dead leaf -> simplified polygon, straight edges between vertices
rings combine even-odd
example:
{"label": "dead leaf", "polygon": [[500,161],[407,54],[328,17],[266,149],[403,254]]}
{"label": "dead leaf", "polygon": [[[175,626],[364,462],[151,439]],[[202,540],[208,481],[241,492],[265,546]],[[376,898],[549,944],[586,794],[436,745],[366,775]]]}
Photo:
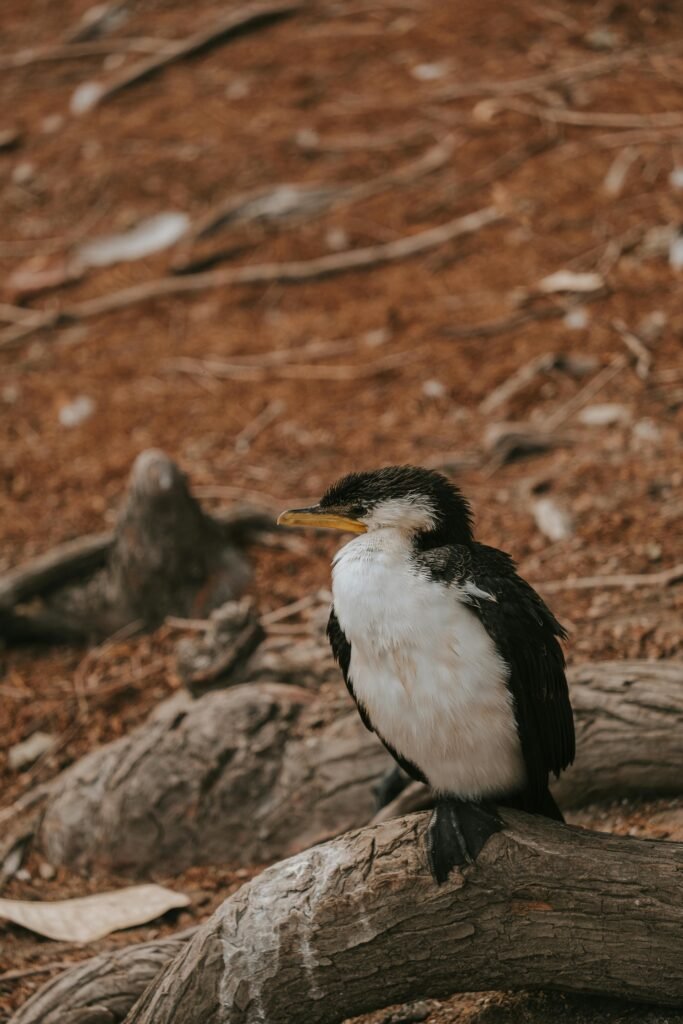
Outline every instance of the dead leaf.
{"label": "dead leaf", "polygon": [[14,923],[46,937],[61,941],[92,942],[116,931],[144,924],[161,916],[171,909],[187,906],[191,901],[187,896],[154,884],[146,884],[80,898],[48,902],[0,899],[0,916]]}
{"label": "dead leaf", "polygon": [[597,273],[578,273],[566,270],[560,270],[542,279],[538,284],[537,288],[539,292],[546,294],[561,292],[588,293],[600,290],[605,284],[603,277]]}

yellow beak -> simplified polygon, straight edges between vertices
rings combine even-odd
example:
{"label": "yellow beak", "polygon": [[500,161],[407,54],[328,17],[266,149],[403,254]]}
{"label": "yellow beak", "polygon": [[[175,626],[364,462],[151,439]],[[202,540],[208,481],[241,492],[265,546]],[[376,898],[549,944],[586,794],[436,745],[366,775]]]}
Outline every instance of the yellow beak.
{"label": "yellow beak", "polygon": [[277,520],[277,525],[290,526],[305,526],[321,528],[327,528],[356,533],[362,533],[367,532],[367,527],[359,521],[331,511],[326,511],[314,506],[315,507],[288,510],[281,513]]}

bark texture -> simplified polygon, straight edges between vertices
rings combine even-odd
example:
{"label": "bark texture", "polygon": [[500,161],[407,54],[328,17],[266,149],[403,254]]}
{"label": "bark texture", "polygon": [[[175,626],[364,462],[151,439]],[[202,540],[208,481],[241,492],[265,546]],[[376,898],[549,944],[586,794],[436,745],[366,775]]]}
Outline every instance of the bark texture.
{"label": "bark texture", "polygon": [[[334,720],[335,708],[304,688],[253,681],[193,700],[181,693],[161,706],[139,730],[90,754],[60,775],[52,787],[36,842],[51,862],[86,870],[96,864],[137,877],[151,870],[173,872],[194,864],[228,861],[245,864],[271,861],[371,821],[376,810],[374,788],[394,762],[352,710]],[[583,666],[569,673],[577,724],[578,750],[576,762],[555,786],[560,806],[567,808],[599,797],[680,793],[683,781],[683,663],[641,662],[605,662]],[[414,787],[383,812],[383,818],[418,808],[430,797]],[[267,668],[256,653],[254,664],[256,676]]]}
{"label": "bark texture", "polygon": [[84,961],[60,974],[45,985],[21,1007],[12,1020],[12,1024],[120,1024],[140,995],[159,973],[180,952],[194,930],[190,930],[172,937],[142,944],[103,954]]}
{"label": "bark texture", "polygon": [[489,839],[476,863],[438,888],[428,870],[424,842],[426,814],[399,819],[347,835],[270,868],[227,900],[141,998],[127,1017],[127,1024],[292,1024],[329,1024],[394,1003],[463,991],[532,988],[610,995],[683,1006],[683,845],[615,837],[570,828],[515,812],[504,812],[505,830]]}
{"label": "bark texture", "polygon": [[577,754],[574,765],[551,787],[561,807],[570,808],[599,798],[630,796],[680,794],[683,789],[683,662],[638,660],[603,662],[583,665],[569,671],[570,690],[577,728]]}
{"label": "bark texture", "polygon": [[52,864],[67,864],[83,871],[96,863],[116,872],[142,876],[150,871],[172,873],[196,864],[230,862],[248,865],[276,859],[367,822],[375,809],[372,785],[391,763],[389,756],[352,711],[331,722],[309,691],[291,686],[263,683],[237,686],[193,700],[183,692],[161,705],[142,728],[86,756],[55,780],[35,843]]}

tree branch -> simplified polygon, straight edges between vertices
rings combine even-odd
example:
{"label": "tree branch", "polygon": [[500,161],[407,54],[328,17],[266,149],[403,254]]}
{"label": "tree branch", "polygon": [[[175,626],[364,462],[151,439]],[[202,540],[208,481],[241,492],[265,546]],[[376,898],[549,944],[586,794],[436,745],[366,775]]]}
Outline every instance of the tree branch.
{"label": "tree branch", "polygon": [[444,996],[460,991],[534,988],[611,995],[683,1006],[680,945],[683,934],[683,844],[618,838],[567,827],[515,812],[504,812],[505,831],[491,838],[473,866],[453,874],[443,887],[436,886],[428,870],[424,842],[427,815],[410,816],[347,835],[272,867],[228,899],[145,993],[126,1019],[127,1024],[257,1024],[289,1024],[294,1020],[327,1024],[409,999]]}

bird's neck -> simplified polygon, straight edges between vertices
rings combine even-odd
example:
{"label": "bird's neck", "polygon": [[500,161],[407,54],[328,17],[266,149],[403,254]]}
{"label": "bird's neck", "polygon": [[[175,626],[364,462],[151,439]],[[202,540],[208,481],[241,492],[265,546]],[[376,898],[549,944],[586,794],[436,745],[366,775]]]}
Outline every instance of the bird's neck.
{"label": "bird's neck", "polygon": [[384,527],[371,530],[355,537],[338,551],[333,560],[333,567],[339,566],[342,562],[376,560],[401,562],[409,560],[415,549],[415,532],[398,529],[394,527]]}

